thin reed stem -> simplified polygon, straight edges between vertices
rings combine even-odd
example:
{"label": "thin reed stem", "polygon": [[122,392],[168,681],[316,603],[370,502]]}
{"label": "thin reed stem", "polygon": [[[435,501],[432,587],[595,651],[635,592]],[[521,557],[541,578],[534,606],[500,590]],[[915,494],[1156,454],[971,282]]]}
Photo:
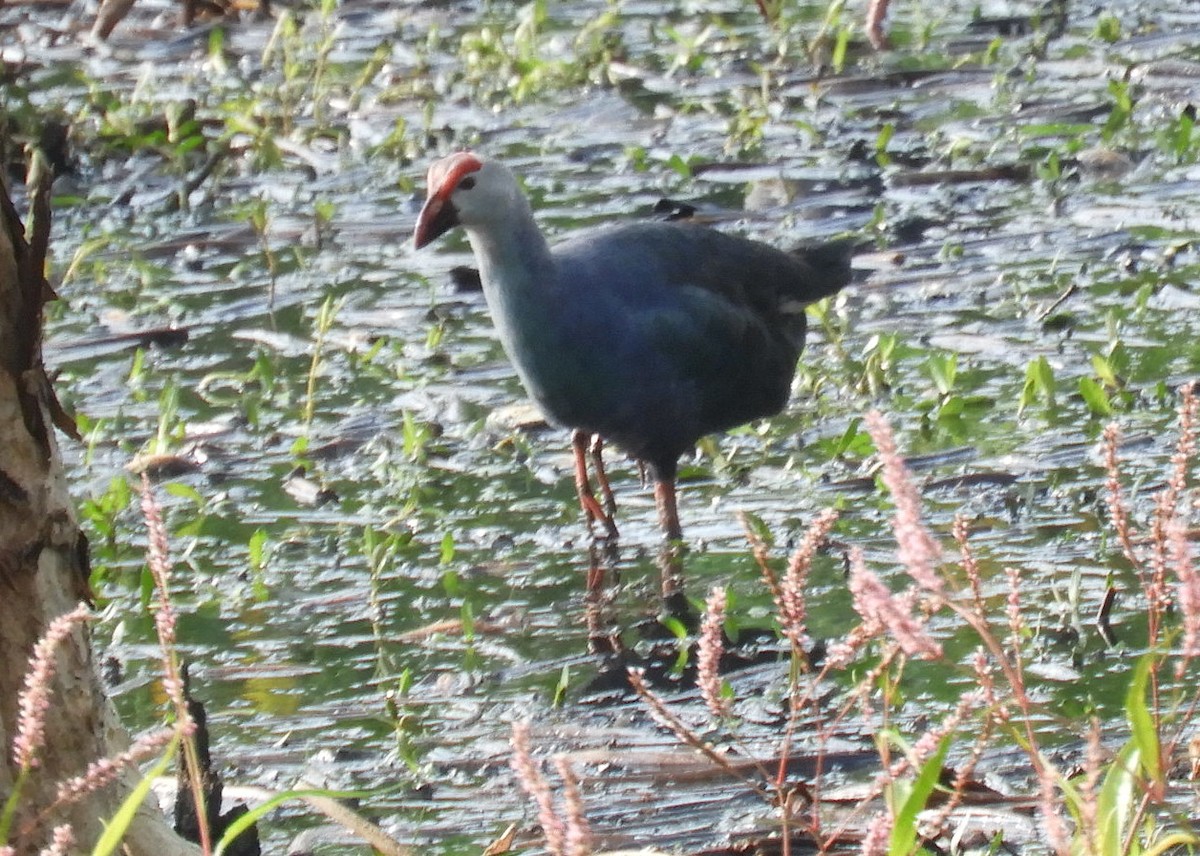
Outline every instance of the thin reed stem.
{"label": "thin reed stem", "polygon": [[167,531],[163,516],[147,474],[142,472],[141,506],[147,531],[147,564],[156,588],[155,624],[162,662],[162,685],[174,708],[176,731],[183,737],[182,748],[192,796],[202,852],[206,854],[213,852],[204,793],[199,752],[194,739],[196,725],[190,713],[185,695],[185,687],[176,646],[176,614],[170,595],[171,564]]}

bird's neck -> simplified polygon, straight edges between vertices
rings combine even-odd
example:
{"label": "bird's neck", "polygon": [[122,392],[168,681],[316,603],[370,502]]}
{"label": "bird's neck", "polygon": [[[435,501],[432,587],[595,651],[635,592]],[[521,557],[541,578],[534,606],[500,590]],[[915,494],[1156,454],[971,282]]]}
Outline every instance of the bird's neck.
{"label": "bird's neck", "polygon": [[578,387],[579,380],[572,368],[575,343],[564,337],[564,315],[570,310],[569,283],[564,283],[548,244],[538,229],[527,202],[522,198],[502,223],[492,223],[487,230],[468,230],[468,236],[479,264],[485,297],[502,346],[526,390],[551,421],[574,426],[578,420],[567,405],[573,401],[570,391]]}
{"label": "bird's neck", "polygon": [[490,223],[487,229],[468,229],[467,233],[479,266],[486,299],[506,347],[519,332],[514,328],[535,329],[553,312],[557,280],[553,258],[548,244],[538,227],[524,198],[503,221]]}

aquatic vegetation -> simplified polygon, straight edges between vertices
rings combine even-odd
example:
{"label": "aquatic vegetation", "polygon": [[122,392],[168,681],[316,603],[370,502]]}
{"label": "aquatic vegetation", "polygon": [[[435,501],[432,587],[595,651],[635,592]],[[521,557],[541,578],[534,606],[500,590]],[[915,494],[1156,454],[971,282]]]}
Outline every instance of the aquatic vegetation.
{"label": "aquatic vegetation", "polygon": [[[1128,504],[1118,456],[1119,428],[1106,428],[1104,443],[1109,536],[1138,576],[1147,636],[1145,653],[1121,664],[1127,683],[1123,722],[1104,725],[1094,714],[1046,728],[1042,701],[1030,684],[1039,629],[1023,598],[1027,583],[1020,568],[1004,568],[1005,585],[998,591],[971,539],[969,519],[960,513],[952,526],[959,556],[951,560],[923,521],[920,495],[886,422],[876,412],[866,419],[880,462],[880,480],[893,500],[894,555],[909,584],[897,595],[867,565],[861,548],[849,547],[850,587],[860,623],[818,647],[810,636],[808,582],[814,559],[834,533],[839,514],[827,509],[813,520],[783,571],[776,571],[760,523],[747,522],[755,555],[774,604],[774,619],[788,659],[783,718],[775,745],[765,749],[741,734],[754,707],[720,671],[727,658],[727,591],[711,588],[696,642],[694,684],[711,720],[708,727],[695,724],[647,683],[640,670],[631,669],[628,679],[659,725],[730,778],[730,786],[749,789],[778,811],[779,830],[770,845],[787,854],[800,846],[826,852],[914,853],[960,839],[968,826],[1000,848],[1044,847],[1052,853],[1159,853],[1200,844],[1200,837],[1172,806],[1189,799],[1192,776],[1171,770],[1196,724],[1200,689],[1170,679],[1194,670],[1200,650],[1200,593],[1185,530],[1190,513],[1180,505],[1197,469],[1198,391],[1188,384],[1181,391],[1177,441],[1164,486],[1153,496],[1147,521],[1136,525]],[[996,752],[1026,755],[1038,817],[1036,832],[999,818],[982,826],[963,805],[988,789],[976,776]],[[537,772],[527,724],[513,729],[514,764],[526,793],[536,800],[548,850],[574,853],[563,838],[566,829],[594,831],[565,777],[566,808],[556,808],[550,788]],[[907,675],[923,660],[946,674],[942,679],[962,689],[951,711],[912,734],[909,723],[930,720],[911,708]],[[874,734],[880,769],[863,795],[845,796],[837,786],[841,741],[860,733]],[[1083,744],[1082,762],[1056,760],[1049,749],[1059,729]],[[956,655],[941,644],[947,616],[971,629],[971,641],[955,641]],[[801,758],[813,758],[814,772],[798,777],[790,769]],[[954,770],[945,766],[952,753],[959,759]]]}
{"label": "aquatic vegetation", "polygon": [[[543,225],[555,233],[650,213],[664,196],[728,228],[783,246],[846,230],[866,235],[852,293],[810,311],[810,352],[796,376],[795,407],[771,422],[706,442],[683,464],[699,533],[685,568],[691,590],[725,587],[728,636],[773,620],[736,516],[746,510],[764,543],[795,544],[821,507],[841,511],[835,538],[865,545],[866,566],[887,581],[886,505],[875,487],[873,444],[858,414],[885,409],[924,489],[927,526],[946,544],[955,512],[967,513],[993,612],[1007,595],[1002,566],[1021,566],[1022,655],[1039,708],[1085,747],[1094,716],[1116,749],[1144,724],[1121,651],[1142,653],[1133,594],[1112,606],[1122,648],[1108,649],[1092,621],[1110,581],[1138,590],[1104,517],[1104,476],[1092,451],[1110,419],[1125,426],[1126,485],[1135,515],[1157,483],[1176,387],[1200,371],[1192,320],[1199,271],[1193,173],[1200,146],[1191,99],[1186,3],[1068,20],[990,22],[967,8],[894,4],[893,52],[865,52],[855,4],[781,2],[766,22],[754,4],[708,9],[599,2],[384,8],[305,3],[271,17],[180,32],[136,8],[138,37],[96,57],[71,56],[65,35],[33,13],[18,32],[55,49],[5,75],[3,121],[18,143],[49,142],[42,125],[64,124],[75,171],[60,178],[49,350],[64,401],[80,413],[85,445],[65,443],[92,547],[92,584],[105,613],[97,634],[126,678],[115,691],[124,716],[142,726],[159,723],[150,576],[141,560],[142,524],[125,464],[153,448],[188,469],[153,471],[181,562],[172,582],[181,642],[204,676],[221,748],[239,782],[259,782],[332,748],[331,770],[397,829],[464,829],[435,852],[474,848],[522,815],[517,788],[503,777],[507,719],[533,719],[533,754],[604,734],[630,700],[592,704],[604,658],[586,650],[584,581],[591,572],[560,453],[534,417],[492,415],[520,399],[472,294],[445,274],[464,260],[461,244],[421,259],[404,247],[425,163],[468,142],[522,164]],[[900,715],[879,730],[878,750],[906,768],[849,826],[909,846],[917,810],[946,794],[930,777],[968,755],[979,710],[942,745],[921,735],[951,721],[973,672],[965,642],[939,622],[930,631],[957,664],[952,687],[924,660],[881,674],[871,691]],[[1088,787],[1113,820],[1106,840],[1126,839],[1144,818],[1128,799],[1156,775],[1139,745],[1086,765],[1093,783],[1058,778],[1054,793],[1066,809],[1087,813]],[[649,534],[634,528],[611,565],[611,626],[629,635],[658,608]],[[856,616],[840,562],[820,555],[808,580],[810,636],[834,639]],[[589,763],[572,764],[597,847],[605,844],[604,808],[637,816]],[[671,675],[694,667],[693,632],[681,622],[664,631]],[[382,781],[434,782],[444,800],[382,794]],[[1156,658],[1144,683],[1165,698],[1184,685]],[[713,695],[745,707],[741,675],[724,672]],[[731,798],[712,808],[735,839],[744,806]],[[274,846],[305,823],[286,810],[273,823]],[[647,499],[630,472],[618,501],[644,508]],[[629,733],[660,749],[662,733],[635,719]],[[1066,665],[1083,676],[1069,681],[1038,675]]]}

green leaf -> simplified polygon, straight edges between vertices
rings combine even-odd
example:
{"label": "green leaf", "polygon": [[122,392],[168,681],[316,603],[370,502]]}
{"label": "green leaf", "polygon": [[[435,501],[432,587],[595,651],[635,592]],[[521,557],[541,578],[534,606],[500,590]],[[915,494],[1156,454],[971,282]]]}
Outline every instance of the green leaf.
{"label": "green leaf", "polygon": [[1091,358],[1091,363],[1093,370],[1101,382],[1107,387],[1111,389],[1119,388],[1121,384],[1112,360],[1109,358],[1099,354],[1094,354]]}
{"label": "green leaf", "polygon": [[335,203],[327,199],[322,199],[315,202],[313,208],[316,219],[323,223],[328,223],[332,221],[337,211],[337,207]]}
{"label": "green leaf", "polygon": [[1186,848],[1193,849],[1200,844],[1200,837],[1190,832],[1178,830],[1172,832],[1157,840],[1144,852],[1143,856],[1160,856],[1169,852],[1174,852],[1179,848]]}
{"label": "green leaf", "polygon": [[178,482],[168,482],[162,487],[165,492],[176,497],[189,500],[198,507],[202,508],[205,504],[205,500],[202,494],[193,486],[189,484]]}
{"label": "green leaf", "polygon": [[680,619],[672,615],[664,615],[660,617],[660,621],[665,628],[679,641],[687,640],[688,634],[687,628]]}
{"label": "green leaf", "polygon": [[851,32],[849,27],[842,26],[838,29],[834,47],[831,53],[830,61],[836,73],[841,73],[844,68]]}
{"label": "green leaf", "polygon": [[98,839],[92,852],[92,856],[107,856],[119,848],[129,827],[143,802],[149,793],[154,780],[163,775],[179,747],[180,739],[177,733],[172,739],[159,759],[122,803]]}
{"label": "green leaf", "polygon": [[1018,410],[1018,416],[1031,404],[1037,401],[1041,401],[1049,407],[1054,407],[1054,376],[1052,368],[1044,356],[1040,356],[1030,362],[1027,368],[1025,382],[1020,398]]}
{"label": "green leaf", "polygon": [[1079,383],[1079,391],[1089,409],[1093,415],[1102,416],[1109,416],[1113,412],[1108,395],[1103,386],[1096,380],[1090,377],[1081,377]]}
{"label": "green leaf", "polygon": [[896,811],[888,854],[910,854],[915,847],[918,830],[918,815],[926,806],[930,797],[940,778],[943,768],[945,757],[953,738],[953,734],[947,734],[941,740],[936,751],[922,766],[902,803]]}
{"label": "green leaf", "polygon": [[940,394],[944,396],[950,394],[954,389],[957,372],[957,353],[944,353],[942,354],[931,354],[926,363],[927,371],[937,387]]}
{"label": "green leaf", "polygon": [[678,154],[674,152],[666,161],[666,166],[674,171],[683,178],[689,178],[693,175],[691,165]]}
{"label": "green leaf", "polygon": [[883,124],[878,133],[875,144],[875,148],[877,155],[884,154],[895,133],[895,127],[894,123],[888,122]]}
{"label": "green leaf", "polygon": [[430,438],[429,432],[424,424],[417,421],[410,411],[405,410],[403,414],[402,433],[404,454],[408,460],[415,462],[421,462],[424,457],[425,446]]}
{"label": "green leaf", "polygon": [[569,665],[564,665],[561,670],[559,678],[556,684],[552,703],[552,707],[557,708],[561,707],[569,688],[571,675]]}
{"label": "green leaf", "polygon": [[1141,757],[1141,763],[1147,777],[1153,782],[1160,785],[1164,784],[1159,737],[1155,721],[1146,702],[1151,671],[1155,665],[1156,658],[1151,654],[1146,654],[1138,662],[1133,679],[1128,689],[1125,700],[1126,715],[1131,729],[1131,742],[1137,749]]}
{"label": "green leaf", "polygon": [[746,511],[741,513],[741,519],[745,527],[750,531],[752,535],[764,545],[771,548],[775,542],[772,530],[763,520],[760,516],[752,512]]}
{"label": "green leaf", "polygon": [[465,642],[469,644],[473,643],[475,639],[475,622],[473,610],[470,601],[464,600],[460,608],[460,618],[462,625],[463,637]]}
{"label": "green leaf", "polygon": [[1180,114],[1171,136],[1171,151],[1181,160],[1190,153],[1193,143],[1193,133],[1195,126],[1195,119],[1191,114],[1185,111]]}
{"label": "green leaf", "polygon": [[937,419],[953,419],[961,416],[965,408],[965,401],[961,396],[955,395],[949,395],[938,408],[937,413]]}
{"label": "green leaf", "polygon": [[1109,141],[1124,127],[1129,124],[1133,111],[1133,102],[1128,82],[1114,79],[1109,81],[1108,89],[1113,98],[1113,105],[1110,113],[1101,132],[1102,139]]}
{"label": "green leaf", "polygon": [[254,531],[249,540],[248,545],[248,555],[250,563],[255,569],[261,569],[265,564],[266,559],[265,548],[267,541],[267,534],[266,530],[259,528]]}
{"label": "green leaf", "polygon": [[871,446],[869,435],[864,431],[860,432],[861,417],[853,417],[849,421],[845,430],[834,448],[833,457],[841,457],[852,451],[864,456],[869,453]]}
{"label": "green leaf", "polygon": [[253,533],[248,543],[248,556],[252,582],[252,587],[256,600],[263,602],[269,598],[270,591],[263,578],[267,560],[267,531],[260,528]]}
{"label": "green leaf", "polygon": [[446,532],[441,540],[439,562],[443,566],[451,563],[455,555],[455,542],[452,532]]}
{"label": "green leaf", "polygon": [[1121,28],[1120,19],[1110,13],[1106,12],[1098,18],[1094,31],[1094,35],[1104,41],[1110,44],[1117,42],[1121,37]]}
{"label": "green leaf", "polygon": [[139,582],[140,605],[144,609],[148,610],[155,594],[156,586],[153,575],[150,571],[148,564],[142,566]]}
{"label": "green leaf", "polygon": [[1140,791],[1133,771],[1138,768],[1140,761],[1138,750],[1132,741],[1124,746],[1110,765],[1097,799],[1095,839],[1098,853],[1122,853],[1126,828],[1130,820],[1135,814]]}
{"label": "green leaf", "polygon": [[29,768],[20,768],[16,780],[0,814],[0,847],[7,846],[9,839],[9,831],[19,803],[23,786],[29,775]]}
{"label": "green leaf", "polygon": [[410,787],[406,784],[381,791],[336,791],[321,789],[301,789],[285,791],[275,794],[236,819],[225,830],[214,851],[214,856],[220,856],[237,837],[278,806],[288,801],[298,799],[306,801],[315,808],[347,829],[358,834],[374,831],[373,826],[364,820],[361,824],[346,823],[344,815],[358,816],[347,806],[339,804],[339,811],[330,811],[323,801],[375,799],[390,794],[395,794]]}

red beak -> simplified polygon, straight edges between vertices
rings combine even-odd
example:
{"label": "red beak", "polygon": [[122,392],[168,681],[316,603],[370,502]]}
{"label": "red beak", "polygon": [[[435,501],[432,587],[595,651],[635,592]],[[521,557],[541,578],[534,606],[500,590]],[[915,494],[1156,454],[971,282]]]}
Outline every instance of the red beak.
{"label": "red beak", "polygon": [[436,194],[430,196],[426,201],[418,217],[414,232],[414,245],[416,249],[420,249],[455,226],[459,225],[457,212],[447,196]]}
{"label": "red beak", "polygon": [[451,194],[467,174],[481,169],[482,163],[476,155],[467,151],[461,151],[435,162],[430,166],[427,177],[428,194],[426,202],[419,215],[414,232],[414,247],[420,249],[453,227],[459,225],[458,213],[450,199]]}

